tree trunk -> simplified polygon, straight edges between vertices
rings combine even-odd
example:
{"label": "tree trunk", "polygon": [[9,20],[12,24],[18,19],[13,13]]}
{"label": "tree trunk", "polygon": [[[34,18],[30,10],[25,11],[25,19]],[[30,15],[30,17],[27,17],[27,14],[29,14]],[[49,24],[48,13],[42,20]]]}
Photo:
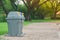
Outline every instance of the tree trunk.
{"label": "tree trunk", "polygon": [[57,5],[54,9],[54,19],[56,19],[57,7]]}
{"label": "tree trunk", "polygon": [[56,12],[54,12],[54,19],[56,19]]}
{"label": "tree trunk", "polygon": [[27,21],[31,21],[32,20],[31,17],[31,10],[29,8],[28,11],[26,15],[26,19]]}

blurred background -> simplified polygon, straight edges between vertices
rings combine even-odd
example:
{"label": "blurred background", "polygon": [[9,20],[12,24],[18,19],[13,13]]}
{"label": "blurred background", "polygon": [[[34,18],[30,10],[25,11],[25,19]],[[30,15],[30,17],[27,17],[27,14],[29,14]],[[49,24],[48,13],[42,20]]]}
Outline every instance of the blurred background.
{"label": "blurred background", "polygon": [[26,25],[32,22],[53,22],[60,21],[60,0],[0,0],[0,34],[2,34],[7,33],[8,29],[6,19],[7,16],[10,11],[16,11],[24,13],[25,20],[24,25]]}
{"label": "blurred background", "polygon": [[44,19],[42,20],[47,19],[60,19],[60,0],[0,0],[0,22],[5,22],[7,20],[5,19],[10,11],[16,11],[24,13],[24,15],[26,19],[24,19],[28,21],[35,20],[39,20]]}

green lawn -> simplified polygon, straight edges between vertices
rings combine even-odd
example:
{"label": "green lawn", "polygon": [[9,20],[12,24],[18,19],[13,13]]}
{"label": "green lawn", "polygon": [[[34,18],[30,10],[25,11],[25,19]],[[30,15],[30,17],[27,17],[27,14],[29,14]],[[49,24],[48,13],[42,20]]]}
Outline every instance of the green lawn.
{"label": "green lawn", "polygon": [[[2,22],[4,23],[0,23],[0,35],[4,34],[8,32],[8,26],[6,22]],[[24,21],[24,24],[25,26],[31,23],[31,22],[26,21],[25,23]]]}
{"label": "green lawn", "polygon": [[6,33],[7,33],[7,23],[0,23],[0,35]]}
{"label": "green lawn", "polygon": [[[6,22],[2,22],[4,23],[0,23],[0,35],[4,34],[8,32],[8,27]],[[26,25],[36,22],[34,23],[39,22],[60,22],[60,20],[33,20],[30,22],[26,21],[24,22],[24,26],[26,26]]]}
{"label": "green lawn", "polygon": [[47,19],[43,20],[32,20],[32,22],[60,22],[60,20],[54,20]]}

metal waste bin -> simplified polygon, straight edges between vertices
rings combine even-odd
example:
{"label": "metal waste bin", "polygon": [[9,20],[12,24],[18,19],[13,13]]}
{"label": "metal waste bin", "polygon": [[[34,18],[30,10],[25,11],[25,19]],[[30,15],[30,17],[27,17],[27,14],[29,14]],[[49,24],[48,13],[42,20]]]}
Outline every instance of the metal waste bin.
{"label": "metal waste bin", "polygon": [[24,19],[25,19],[23,15],[19,14],[21,13],[16,11],[13,11],[9,12],[9,13],[6,19],[7,19],[8,27],[8,36],[21,36],[23,27],[23,23]]}

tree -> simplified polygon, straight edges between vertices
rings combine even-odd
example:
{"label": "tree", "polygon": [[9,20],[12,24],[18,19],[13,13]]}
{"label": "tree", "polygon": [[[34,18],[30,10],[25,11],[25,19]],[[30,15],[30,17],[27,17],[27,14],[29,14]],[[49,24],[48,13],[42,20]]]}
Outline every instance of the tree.
{"label": "tree", "polygon": [[[12,11],[11,7],[10,6],[12,6],[14,10],[16,10],[15,2],[14,4],[15,0],[0,0],[0,5],[3,8],[3,11],[5,12],[6,16],[6,18],[9,12]],[[11,2],[11,5],[9,5],[10,3],[7,3],[7,2]],[[7,6],[9,5],[9,8]],[[7,3],[8,5],[5,4]],[[9,9],[10,8],[10,9]]]}
{"label": "tree", "polygon": [[59,8],[60,4],[60,0],[50,0],[51,8],[53,11],[53,17],[51,18],[56,19],[56,14],[60,9]]}
{"label": "tree", "polygon": [[[42,4],[40,1],[42,0],[22,0],[26,6],[28,10],[28,14],[27,12],[26,17],[27,20],[31,20],[31,13],[33,13],[37,12],[39,10],[40,6],[47,2],[49,0],[43,0]],[[34,15],[35,14],[33,14],[33,15]]]}
{"label": "tree", "polygon": [[17,11],[19,9],[16,7],[19,7],[15,4],[16,0],[10,0],[11,4],[13,8],[13,9]]}
{"label": "tree", "polygon": [[8,13],[8,10],[5,8],[3,0],[0,0],[0,5],[3,9],[7,16]]}

